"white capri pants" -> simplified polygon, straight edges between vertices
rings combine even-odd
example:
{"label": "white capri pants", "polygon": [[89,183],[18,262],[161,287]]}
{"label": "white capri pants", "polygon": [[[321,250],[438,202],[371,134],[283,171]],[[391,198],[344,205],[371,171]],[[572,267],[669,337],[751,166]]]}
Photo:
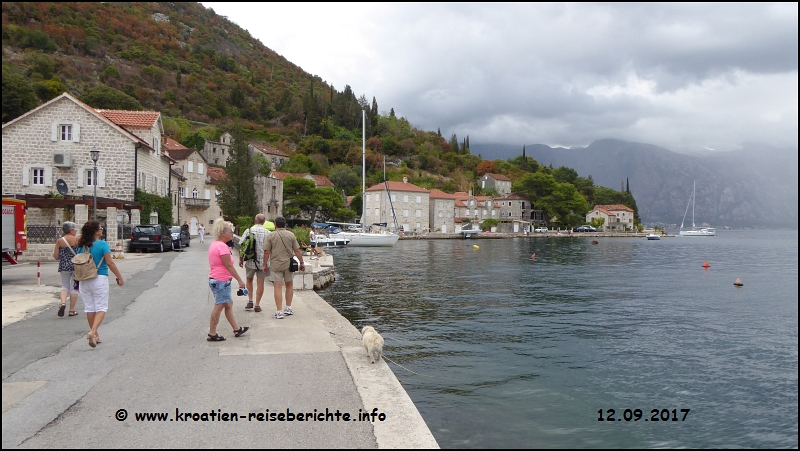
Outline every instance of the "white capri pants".
{"label": "white capri pants", "polygon": [[108,276],[99,274],[96,278],[80,281],[79,286],[79,290],[84,303],[84,313],[107,312],[108,308],[109,294],[109,287]]}

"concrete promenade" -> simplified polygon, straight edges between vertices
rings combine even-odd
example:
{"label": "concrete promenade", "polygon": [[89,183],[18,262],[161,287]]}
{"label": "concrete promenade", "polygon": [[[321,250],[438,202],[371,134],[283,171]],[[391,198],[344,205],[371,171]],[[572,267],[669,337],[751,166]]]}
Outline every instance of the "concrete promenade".
{"label": "concrete promenade", "polygon": [[[435,448],[439,447],[410,399],[385,362],[369,364],[356,329],[312,290],[296,291],[293,304],[295,315],[279,320],[272,318],[275,308],[271,283],[266,283],[261,313],[245,311],[246,297],[233,297],[236,322],[251,328],[242,338],[235,338],[223,315],[217,331],[228,339],[223,342],[206,342],[213,299],[208,286],[207,245],[194,241],[185,251],[143,255],[131,254],[117,262],[127,282],[122,288],[112,284],[109,314],[99,330],[102,343],[92,350],[84,337],[88,328],[80,299],[77,317],[57,317],[57,263],[42,264],[43,287],[36,287],[36,264],[3,269],[3,409],[2,418],[3,448],[81,448],[85,447],[220,448]],[[272,414],[294,417],[294,421],[266,421]],[[22,308],[27,314],[6,315]],[[363,413],[376,413],[366,422]]]}

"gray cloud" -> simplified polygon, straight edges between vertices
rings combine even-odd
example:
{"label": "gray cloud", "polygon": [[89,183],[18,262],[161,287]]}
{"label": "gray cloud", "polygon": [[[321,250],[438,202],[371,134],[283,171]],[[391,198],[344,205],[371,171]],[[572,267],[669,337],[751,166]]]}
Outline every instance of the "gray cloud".
{"label": "gray cloud", "polygon": [[247,24],[245,13],[224,12],[225,6],[212,6],[287,58],[341,88],[349,83],[356,93],[377,97],[381,111],[391,108],[423,129],[470,136],[471,142],[534,143],[581,146],[599,138],[612,137],[653,143],[676,150],[701,148],[732,149],[748,140],[797,149],[798,55],[797,4],[393,4],[362,7],[334,4],[317,23],[306,8],[286,12],[288,25],[297,29],[294,20],[303,20],[305,37]]}

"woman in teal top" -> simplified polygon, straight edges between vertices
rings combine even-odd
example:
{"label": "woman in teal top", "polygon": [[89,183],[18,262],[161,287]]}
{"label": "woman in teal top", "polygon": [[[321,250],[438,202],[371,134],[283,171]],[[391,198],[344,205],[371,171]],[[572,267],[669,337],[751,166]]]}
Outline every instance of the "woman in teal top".
{"label": "woman in teal top", "polygon": [[81,281],[79,288],[84,304],[84,308],[90,328],[87,337],[90,347],[94,348],[100,341],[98,330],[108,309],[109,293],[108,273],[109,269],[115,274],[119,287],[124,284],[123,278],[112,258],[109,244],[101,239],[103,232],[98,221],[89,221],[82,227],[81,236],[78,242],[78,253],[88,252],[92,255],[95,266],[99,264],[97,277]]}

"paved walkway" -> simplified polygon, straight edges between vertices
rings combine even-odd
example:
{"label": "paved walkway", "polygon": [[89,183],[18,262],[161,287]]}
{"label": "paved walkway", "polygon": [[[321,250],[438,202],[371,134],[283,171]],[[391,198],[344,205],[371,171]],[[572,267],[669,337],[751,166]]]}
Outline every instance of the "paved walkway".
{"label": "paved walkway", "polygon": [[[94,349],[87,346],[85,317],[57,318],[54,309],[3,327],[3,448],[16,447],[70,448],[75,447],[183,447],[434,448],[439,447],[405,391],[384,361],[371,365],[361,346],[359,332],[313,291],[297,291],[293,304],[295,315],[281,320],[273,319],[274,303],[271,284],[267,283],[261,313],[243,310],[247,298],[234,299],[236,321],[252,328],[241,338],[235,338],[224,316],[217,330],[228,340],[215,343],[205,341],[213,298],[207,286],[206,244],[193,243],[184,253],[150,257],[158,264],[151,264],[132,276],[130,291],[138,283],[147,285],[123,308],[112,305],[123,297],[125,287],[112,289],[110,319],[99,329],[103,342]],[[73,327],[64,345],[33,360],[18,350],[35,348],[33,341],[47,341],[52,329],[63,324]],[[294,415],[294,421],[259,421],[259,415],[282,414]],[[137,421],[136,414],[168,414],[165,421]],[[235,414],[239,421],[219,421],[222,413]],[[359,421],[364,412],[376,413],[375,421]],[[123,275],[133,259],[120,264]],[[187,420],[186,412],[199,414]],[[344,413],[350,413],[350,421],[344,421]]]}

